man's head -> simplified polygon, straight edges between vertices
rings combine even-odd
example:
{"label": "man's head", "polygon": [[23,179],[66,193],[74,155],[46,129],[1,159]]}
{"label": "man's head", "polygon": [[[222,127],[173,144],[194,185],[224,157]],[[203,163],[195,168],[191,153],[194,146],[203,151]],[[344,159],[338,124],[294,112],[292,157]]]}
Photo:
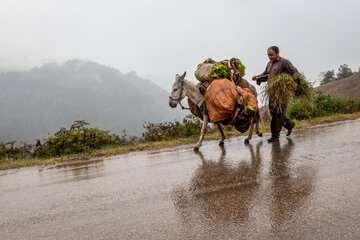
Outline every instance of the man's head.
{"label": "man's head", "polygon": [[270,46],[267,50],[268,58],[272,61],[278,58],[279,56],[279,48],[276,46]]}

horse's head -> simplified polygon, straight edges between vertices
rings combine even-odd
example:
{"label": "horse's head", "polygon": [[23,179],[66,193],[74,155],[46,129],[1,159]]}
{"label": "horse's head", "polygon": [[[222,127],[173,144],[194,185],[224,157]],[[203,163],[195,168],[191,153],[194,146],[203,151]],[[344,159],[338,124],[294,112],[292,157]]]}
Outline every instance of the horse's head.
{"label": "horse's head", "polygon": [[185,71],[181,76],[177,74],[176,75],[174,84],[173,84],[171,89],[171,93],[169,97],[169,103],[170,107],[175,108],[180,101],[186,96],[186,92],[184,89],[184,80],[186,73]]}

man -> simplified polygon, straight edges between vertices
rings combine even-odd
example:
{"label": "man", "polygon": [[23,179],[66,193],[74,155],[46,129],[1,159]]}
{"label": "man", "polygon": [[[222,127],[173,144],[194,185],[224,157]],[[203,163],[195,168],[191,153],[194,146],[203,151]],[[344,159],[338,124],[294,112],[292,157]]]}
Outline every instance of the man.
{"label": "man", "polygon": [[[265,70],[262,74],[252,77],[252,80],[256,81],[258,85],[271,79],[275,76],[282,73],[289,73],[298,84],[300,80],[300,76],[298,70],[292,65],[290,61],[279,56],[279,48],[276,46],[270,46],[267,50],[268,57],[270,61],[267,65]],[[271,130],[272,136],[268,140],[268,142],[274,142],[279,141],[280,132],[283,125],[288,131],[287,136],[291,134],[292,130],[295,125],[295,123],[285,115],[286,109],[282,109],[282,111],[278,111],[278,109],[271,105],[271,100],[270,98],[269,105],[270,112],[272,116],[271,125]]]}

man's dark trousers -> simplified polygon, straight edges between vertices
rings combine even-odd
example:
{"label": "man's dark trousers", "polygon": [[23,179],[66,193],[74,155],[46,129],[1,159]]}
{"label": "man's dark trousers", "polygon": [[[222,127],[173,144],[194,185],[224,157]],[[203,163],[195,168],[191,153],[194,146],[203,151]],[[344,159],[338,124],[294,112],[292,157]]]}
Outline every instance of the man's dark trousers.
{"label": "man's dark trousers", "polygon": [[280,114],[277,108],[270,108],[270,112],[272,116],[271,123],[271,129],[272,137],[274,137],[279,138],[282,127],[283,126],[287,129],[288,129],[294,126],[294,122],[285,115],[286,109],[283,109]]}

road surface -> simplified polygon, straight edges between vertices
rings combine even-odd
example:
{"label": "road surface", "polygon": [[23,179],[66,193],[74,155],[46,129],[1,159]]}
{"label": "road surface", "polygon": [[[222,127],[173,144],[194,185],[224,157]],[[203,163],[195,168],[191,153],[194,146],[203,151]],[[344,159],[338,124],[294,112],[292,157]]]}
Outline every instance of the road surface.
{"label": "road surface", "polygon": [[294,131],[292,136],[286,138],[283,132],[280,143],[266,143],[267,134],[262,138],[255,137],[248,146],[243,144],[245,136],[227,139],[223,148],[219,147],[216,141],[206,141],[198,153],[193,152],[192,145],[188,145],[151,152],[138,152],[87,161],[75,161],[51,165],[0,171],[0,239],[360,239],[360,120],[353,120]]}

